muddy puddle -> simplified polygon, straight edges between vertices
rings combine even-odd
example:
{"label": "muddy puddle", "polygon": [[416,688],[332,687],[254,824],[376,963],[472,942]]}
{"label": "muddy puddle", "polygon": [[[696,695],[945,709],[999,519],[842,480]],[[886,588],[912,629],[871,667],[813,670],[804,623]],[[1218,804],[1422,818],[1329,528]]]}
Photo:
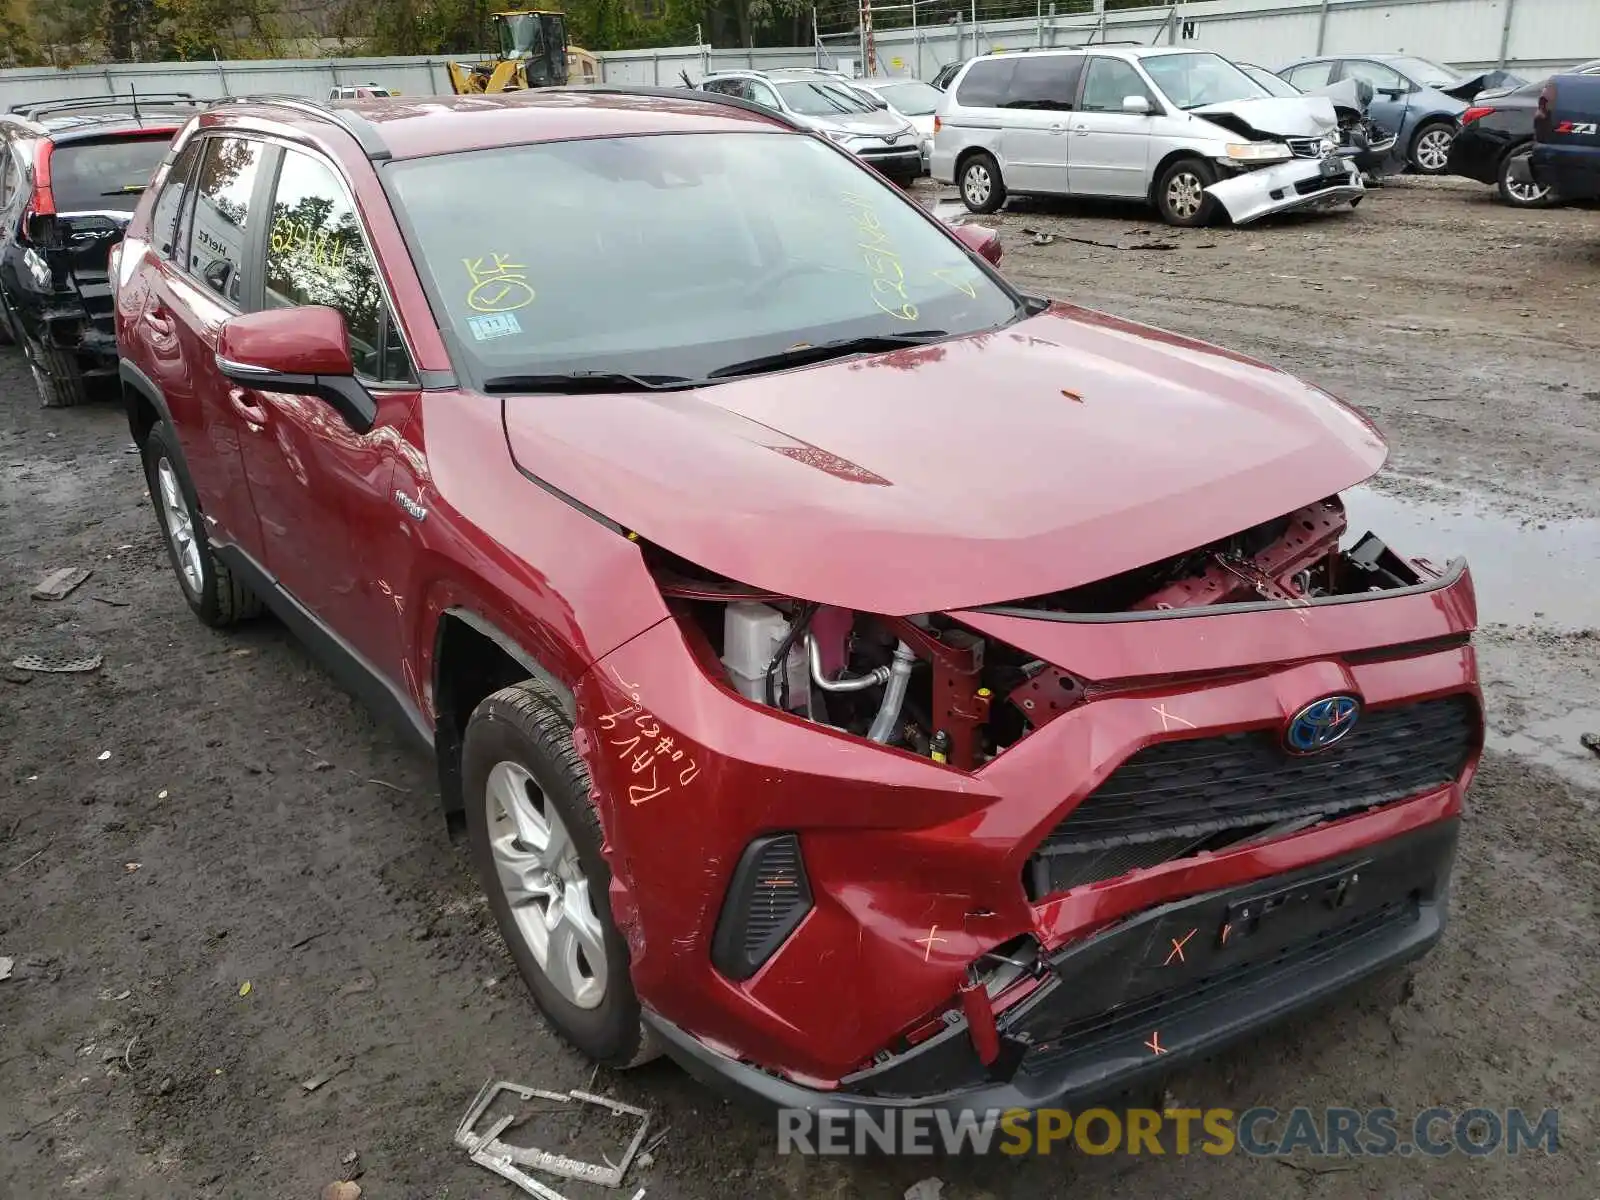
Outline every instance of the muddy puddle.
{"label": "muddy puddle", "polygon": [[1532,520],[1493,511],[1466,495],[1458,499],[1401,497],[1366,486],[1344,492],[1351,533],[1358,537],[1370,529],[1404,556],[1427,558],[1438,566],[1463,554],[1467,558],[1476,587],[1480,624],[1538,625],[1561,630],[1600,629],[1600,519]]}

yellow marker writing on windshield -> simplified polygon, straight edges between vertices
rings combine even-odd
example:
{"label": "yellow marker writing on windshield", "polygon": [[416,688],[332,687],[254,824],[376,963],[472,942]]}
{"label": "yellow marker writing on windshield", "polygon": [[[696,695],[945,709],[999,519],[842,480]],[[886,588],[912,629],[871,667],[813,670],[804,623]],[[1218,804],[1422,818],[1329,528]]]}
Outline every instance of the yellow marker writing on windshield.
{"label": "yellow marker writing on windshield", "polygon": [[509,312],[525,307],[534,302],[537,294],[527,280],[526,266],[509,261],[509,255],[493,253],[479,258],[464,258],[462,262],[472,282],[466,298],[468,306],[478,312],[490,313]]}

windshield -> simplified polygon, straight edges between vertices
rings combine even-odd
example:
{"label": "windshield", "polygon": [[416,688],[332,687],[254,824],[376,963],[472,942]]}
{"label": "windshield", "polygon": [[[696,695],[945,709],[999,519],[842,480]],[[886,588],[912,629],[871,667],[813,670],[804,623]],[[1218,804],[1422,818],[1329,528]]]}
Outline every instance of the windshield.
{"label": "windshield", "polygon": [[1205,105],[1259,98],[1269,94],[1266,89],[1232,63],[1215,54],[1206,52],[1187,52],[1141,58],[1141,65],[1173,104],[1182,109],[1191,109]]}
{"label": "windshield", "polygon": [[71,141],[56,144],[50,159],[51,185],[59,212],[118,211],[131,212],[137,205],[140,195],[167,152],[173,133],[166,132],[159,135],[111,140]]}
{"label": "windshield", "polygon": [[596,372],[696,379],[749,359],[836,340],[944,332],[957,336],[996,328],[1021,316],[1021,301],[892,185],[819,139],[789,133],[647,134],[509,147],[395,163],[386,172],[412,248],[458,368],[478,378]]}
{"label": "windshield", "polygon": [[1240,64],[1240,68],[1272,96],[1283,97],[1299,96],[1303,93],[1289,82],[1259,66]]}
{"label": "windshield", "polygon": [[901,114],[910,116],[929,115],[935,112],[943,95],[940,90],[920,81],[909,81],[881,86],[874,90]]}
{"label": "windshield", "polygon": [[1464,82],[1468,77],[1446,66],[1425,59],[1410,57],[1395,57],[1384,61],[1396,70],[1407,76],[1415,83],[1428,87],[1449,87]]}
{"label": "windshield", "polygon": [[843,113],[856,114],[874,111],[866,100],[839,86],[818,81],[780,83],[776,85],[787,107],[795,113],[812,116],[835,116]]}

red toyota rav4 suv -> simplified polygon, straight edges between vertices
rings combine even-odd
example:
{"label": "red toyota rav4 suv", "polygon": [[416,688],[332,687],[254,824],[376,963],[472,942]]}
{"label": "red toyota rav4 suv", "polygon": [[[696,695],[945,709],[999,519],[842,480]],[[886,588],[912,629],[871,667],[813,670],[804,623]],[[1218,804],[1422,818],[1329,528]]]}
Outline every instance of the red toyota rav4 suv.
{"label": "red toyota rav4 suv", "polygon": [[1429,947],[1441,933],[1458,816],[1482,739],[1466,566],[1438,569],[1347,531],[1339,493],[1374,473],[1386,452],[1370,424],[1320,391],[1237,354],[1017,291],[953,232],[839,148],[740,101],[697,92],[576,90],[335,106],[266,98],[215,106],[186,125],[138,210],[117,263],[117,317],[128,409],[179,585],[199,618],[220,627],[269,606],[436,755],[445,809],[464,813],[473,858],[516,964],[555,1028],[598,1061],[624,1066],[663,1048],[698,1074],[786,1104],[1045,1106],[1127,1087]]}

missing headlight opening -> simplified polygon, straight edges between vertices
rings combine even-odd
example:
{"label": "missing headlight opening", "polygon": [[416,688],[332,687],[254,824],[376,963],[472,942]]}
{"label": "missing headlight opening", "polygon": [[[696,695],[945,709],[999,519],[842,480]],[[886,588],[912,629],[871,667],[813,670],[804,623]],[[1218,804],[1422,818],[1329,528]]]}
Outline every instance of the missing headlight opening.
{"label": "missing headlight opening", "polygon": [[[1082,702],[1093,684],[938,613],[899,617],[871,614],[778,595],[717,578],[653,545],[643,547],[659,585],[706,669],[748,700],[964,770],[976,769],[1037,728]],[[1417,586],[1435,575],[1426,564],[1403,559],[1370,532],[1341,550],[1347,527],[1343,502],[1334,496],[1202,547],[1084,586],[995,605],[989,611],[1046,619],[1089,619],[1234,604],[1302,604]]]}

